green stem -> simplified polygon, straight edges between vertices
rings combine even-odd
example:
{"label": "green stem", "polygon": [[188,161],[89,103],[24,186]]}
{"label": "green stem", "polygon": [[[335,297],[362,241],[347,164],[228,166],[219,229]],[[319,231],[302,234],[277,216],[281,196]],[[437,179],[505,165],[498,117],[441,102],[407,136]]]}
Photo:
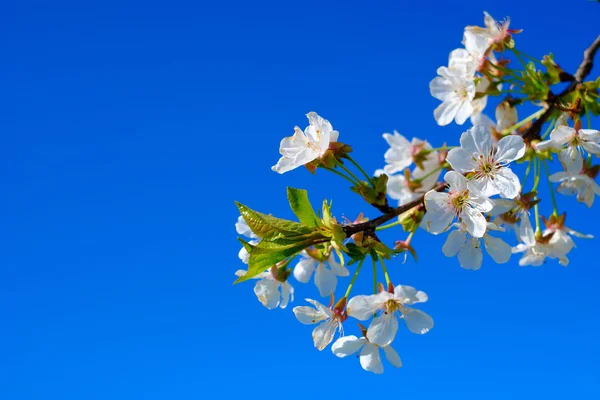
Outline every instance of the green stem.
{"label": "green stem", "polygon": [[589,109],[586,108],[587,127],[589,129],[591,129],[591,120],[590,116]]}
{"label": "green stem", "polygon": [[394,227],[399,225],[402,223],[398,220],[396,221],[386,225],[379,226],[374,230],[378,231]]}
{"label": "green stem", "polygon": [[361,260],[360,261],[348,287],[344,297],[348,297],[359,273],[364,262],[366,257]]}
{"label": "green stem", "polygon": [[523,126],[532,120],[542,115],[545,111],[546,110],[542,109],[530,115],[521,121],[510,127],[505,129],[500,133],[503,135],[505,135]]}
{"label": "green stem", "polygon": [[427,150],[428,153],[436,151],[440,151],[447,150],[460,147],[461,146],[444,146],[442,147],[432,148]]}
{"label": "green stem", "polygon": [[504,73],[508,74],[512,76],[518,80],[520,80],[520,77],[517,75],[511,70],[489,62],[489,65],[498,70]]}
{"label": "green stem", "polygon": [[553,119],[550,123],[548,127],[544,133],[541,137],[542,140],[546,138],[547,136],[552,130],[556,122],[556,119]]}
{"label": "green stem", "polygon": [[413,182],[421,183],[422,181],[438,172],[439,171],[445,168],[442,164],[441,166],[440,166],[429,172],[427,174],[422,177],[418,179],[414,179]]}
{"label": "green stem", "polygon": [[388,288],[391,282],[391,281],[388,274],[385,264],[382,257],[379,257],[379,259],[381,263],[384,274],[385,279],[388,286]]}
{"label": "green stem", "polygon": [[[535,178],[534,182],[533,191],[537,191],[538,184],[539,184],[541,168],[541,161],[534,157],[535,167],[534,165],[535,173]],[[535,230],[536,237],[541,235],[540,219],[538,203],[537,202],[534,206],[536,225],[536,232]],[[538,197],[536,193],[536,201]]]}
{"label": "green stem", "polygon": [[336,161],[337,165],[345,171],[349,176],[353,178],[360,184],[361,180],[357,177],[345,166],[343,164],[341,161],[336,159]]}
{"label": "green stem", "polygon": [[376,260],[372,257],[371,256],[373,263],[373,269],[374,287],[374,294],[377,294],[378,290],[377,286],[377,265]]}
{"label": "green stem", "polygon": [[518,51],[514,51],[514,49],[512,49],[515,55],[526,71],[527,69],[527,65],[521,57]]}
{"label": "green stem", "polygon": [[373,185],[372,177],[368,174],[366,172],[355,160],[348,155],[346,155],[346,158],[363,174],[366,178],[369,183]]}
{"label": "green stem", "polygon": [[337,175],[347,180],[353,184],[353,186],[356,185],[360,184],[356,182],[349,177],[338,171],[332,168],[331,168],[321,165],[320,167]]}
{"label": "green stem", "polygon": [[532,162],[533,161],[529,160],[528,165],[526,169],[525,174],[523,178],[521,183],[521,187],[523,188],[526,182],[531,170]]}
{"label": "green stem", "polygon": [[516,54],[518,54],[542,66],[543,66],[543,63],[539,60],[527,54],[520,51],[513,47],[511,50]]}
{"label": "green stem", "polygon": [[546,160],[543,161],[546,176],[550,191],[552,203],[553,205],[553,214],[558,217],[558,212],[557,203],[553,186],[551,181],[550,180],[550,175],[548,166]]}

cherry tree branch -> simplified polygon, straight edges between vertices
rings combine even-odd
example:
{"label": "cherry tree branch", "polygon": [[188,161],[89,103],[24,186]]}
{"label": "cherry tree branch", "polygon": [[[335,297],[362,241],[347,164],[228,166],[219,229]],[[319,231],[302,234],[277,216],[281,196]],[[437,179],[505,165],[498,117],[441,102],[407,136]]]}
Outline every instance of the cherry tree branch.
{"label": "cherry tree branch", "polygon": [[[424,203],[425,193],[422,196],[410,202],[398,207],[390,207],[388,206],[384,208],[385,212],[384,214],[372,220],[356,224],[351,224],[343,226],[343,229],[347,237],[359,232],[364,232],[367,234],[374,234],[376,228],[381,225],[387,222],[403,213],[421,205]],[[447,183],[440,183],[432,190],[439,191],[444,191],[447,187]],[[380,209],[382,208],[378,207],[376,208]]]}
{"label": "cherry tree branch", "polygon": [[593,61],[596,53],[600,47],[600,36],[598,36],[590,46],[584,51],[583,55],[584,57],[576,72],[567,88],[557,95],[555,95],[551,92],[549,92],[547,101],[549,105],[543,114],[526,130],[522,134],[523,139],[529,140],[540,139],[540,133],[543,125],[557,107],[561,98],[577,89],[577,85],[583,81],[591,71],[593,65]]}

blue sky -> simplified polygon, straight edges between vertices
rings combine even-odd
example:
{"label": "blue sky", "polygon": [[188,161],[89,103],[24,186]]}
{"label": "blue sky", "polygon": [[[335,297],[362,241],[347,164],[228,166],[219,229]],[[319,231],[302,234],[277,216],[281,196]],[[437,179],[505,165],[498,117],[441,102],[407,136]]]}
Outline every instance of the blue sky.
{"label": "blue sky", "polygon": [[[313,110],[328,118],[368,171],[381,167],[386,146],[380,134],[396,129],[407,136],[418,136],[438,145],[456,141],[467,126],[437,127],[431,113],[438,102],[429,95],[428,84],[453,48],[459,47],[464,25],[482,23],[484,9],[499,18],[510,14],[513,26],[525,30],[516,40],[520,49],[536,57],[552,51],[565,70],[574,71],[584,50],[598,34],[599,3],[576,0],[564,1],[363,2],[166,2],[110,1],[62,2],[6,1],[0,19],[3,54],[1,68],[0,221],[0,391],[5,399],[193,399],[213,395],[222,398],[365,398],[372,396],[481,399],[590,398],[600,395],[599,341],[597,242],[579,240],[568,269],[551,262],[540,268],[518,268],[516,258],[504,266],[486,262],[480,271],[466,271],[440,253],[444,237],[415,236],[420,263],[389,262],[393,281],[426,290],[431,300],[422,307],[435,318],[436,327],[424,337],[401,332],[394,343],[405,367],[377,376],[362,371],[354,358],[338,360],[327,349],[320,353],[312,347],[309,327],[298,324],[290,309],[268,311],[257,302],[250,284],[232,286],[239,247],[234,231],[235,199],[259,210],[290,218],[284,187],[307,188],[314,203],[333,198],[335,214],[351,217],[362,210],[377,216],[334,177],[298,170],[280,177],[269,169],[277,161],[279,141],[305,122],[304,114]],[[561,203],[570,207],[568,226],[600,237],[597,211],[561,197]],[[317,294],[313,286],[296,284],[296,305]],[[364,276],[355,292],[372,285]]]}

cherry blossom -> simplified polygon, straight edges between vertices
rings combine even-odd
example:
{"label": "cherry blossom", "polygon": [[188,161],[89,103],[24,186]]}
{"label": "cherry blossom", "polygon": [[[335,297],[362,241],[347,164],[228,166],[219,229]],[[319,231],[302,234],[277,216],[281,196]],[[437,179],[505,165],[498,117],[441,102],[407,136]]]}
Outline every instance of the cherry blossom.
{"label": "cherry blossom", "polygon": [[484,23],[485,27],[471,26],[467,26],[465,29],[465,36],[469,34],[484,38],[487,40],[490,45],[504,42],[510,35],[509,24],[510,26],[510,18],[507,17],[504,21],[500,22],[496,21],[491,15],[484,11]]}
{"label": "cherry blossom", "polygon": [[482,213],[490,211],[493,207],[493,203],[489,198],[478,195],[471,191],[467,187],[467,178],[455,171],[450,171],[445,174],[444,179],[449,185],[448,192],[439,192],[432,190],[425,195],[425,206],[427,211],[421,225],[427,230],[434,234],[439,234],[447,230],[457,216],[464,223],[469,234],[474,237],[479,238],[483,236],[486,230],[487,225],[486,220]]}
{"label": "cherry blossom", "polygon": [[397,285],[392,293],[385,291],[372,295],[358,295],[348,301],[347,310],[348,315],[360,320],[368,320],[375,312],[382,311],[379,315],[374,318],[367,331],[366,336],[371,343],[381,346],[387,346],[392,342],[396,334],[398,326],[398,319],[402,319],[410,331],[417,334],[424,334],[433,328],[433,320],[428,314],[408,306],[427,301],[428,297],[426,293],[409,286]]}
{"label": "cherry blossom", "polygon": [[[579,157],[574,161],[563,162],[565,171],[552,174],[548,179],[552,182],[560,182],[556,192],[566,195],[572,195],[576,194],[578,201],[583,203],[590,207],[593,205],[595,195],[600,196],[600,186],[595,182],[594,178],[598,170],[584,168],[583,160]],[[561,161],[565,158],[561,153]]]}
{"label": "cherry blossom", "polygon": [[536,146],[536,150],[543,151],[550,149],[561,150],[562,162],[566,165],[572,163],[578,165],[584,151],[596,155],[600,155],[600,131],[589,129],[580,129],[580,123],[576,123],[574,128],[565,125],[561,125],[555,128],[550,134],[550,139],[545,141],[539,142]]}
{"label": "cherry blossom", "polygon": [[306,301],[310,303],[313,307],[307,306],[300,306],[294,307],[293,311],[297,319],[303,324],[309,325],[318,323],[320,324],[313,329],[312,336],[314,342],[314,346],[320,351],[324,349],[332,341],[336,331],[342,332],[342,323],[343,317],[338,313],[333,311],[317,301],[307,298]]}
{"label": "cherry blossom", "polygon": [[473,111],[472,101],[474,100],[476,90],[473,79],[464,75],[463,72],[457,69],[453,70],[445,67],[440,67],[437,71],[439,76],[433,79],[430,83],[430,89],[431,95],[442,102],[434,111],[434,116],[439,126],[443,126],[448,125],[453,119],[457,124],[461,125],[472,115]]}
{"label": "cherry blossom", "polygon": [[[448,257],[457,256],[461,267],[465,269],[477,270],[482,266],[483,255],[481,247],[480,239],[469,235],[464,224],[454,224],[457,229],[451,231],[441,251]],[[493,223],[487,222],[487,230],[483,237],[484,246],[487,252],[496,263],[501,264],[508,262],[511,255],[511,248],[504,240],[492,236],[487,233],[490,231],[504,231]]]}
{"label": "cherry blossom", "polygon": [[431,152],[432,147],[428,142],[415,138],[410,142],[404,137],[394,130],[394,134],[384,133],[383,136],[390,147],[384,155],[386,164],[383,170],[386,174],[393,174],[401,171],[408,167],[413,163],[420,165],[425,161],[437,158],[437,153]]}
{"label": "cherry blossom", "polygon": [[[291,299],[292,302],[293,300],[294,289],[286,280],[282,282],[275,277],[272,271],[266,271],[252,278],[258,280],[254,288],[254,292],[261,303],[268,309],[274,309],[278,307],[285,309]],[[240,277],[245,275],[247,271],[239,270],[234,274],[239,277]]]}
{"label": "cherry blossom", "polygon": [[390,345],[382,346],[372,343],[365,337],[359,338],[353,335],[339,337],[332,346],[332,352],[338,357],[343,358],[354,354],[360,351],[359,356],[360,365],[365,370],[377,374],[383,373],[384,369],[380,354],[380,349],[383,350],[386,359],[394,366],[399,368],[403,365],[399,355]]}
{"label": "cherry blossom", "polygon": [[526,148],[522,138],[516,135],[511,135],[504,137],[497,143],[493,143],[491,133],[482,126],[475,126],[462,134],[460,140],[461,147],[450,150],[447,160],[455,171],[462,173],[475,173],[468,184],[468,189],[487,197],[497,194],[505,198],[514,198],[519,194],[521,187],[518,177],[507,166],[510,162],[520,159],[524,155]]}
{"label": "cherry blossom", "polygon": [[314,112],[310,112],[306,115],[309,121],[309,126],[303,131],[297,126],[294,128],[295,132],[293,136],[284,138],[281,142],[280,147],[280,153],[282,156],[276,165],[271,169],[281,174],[311,162],[324,155],[328,149],[331,142],[336,142],[338,138],[339,132],[333,129],[329,121],[323,118]]}
{"label": "cherry blossom", "polygon": [[337,285],[337,276],[344,277],[349,275],[348,269],[336,261],[335,257],[332,251],[326,260],[320,261],[314,258],[305,251],[301,253],[302,258],[294,268],[293,273],[295,279],[302,283],[308,283],[314,272],[314,282],[318,289],[321,296],[325,297],[335,292]]}

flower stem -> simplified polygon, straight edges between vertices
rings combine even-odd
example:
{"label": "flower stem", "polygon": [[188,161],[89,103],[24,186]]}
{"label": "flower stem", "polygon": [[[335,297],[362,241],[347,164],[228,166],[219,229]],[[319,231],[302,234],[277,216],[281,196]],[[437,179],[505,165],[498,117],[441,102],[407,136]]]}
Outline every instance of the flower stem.
{"label": "flower stem", "polygon": [[379,226],[374,230],[378,231],[394,227],[399,225],[402,223],[398,220],[396,221],[386,225]]}
{"label": "flower stem", "polygon": [[357,177],[345,166],[343,164],[341,161],[336,159],[336,162],[338,166],[348,173],[349,176],[353,178],[360,184],[361,180]]}
{"label": "flower stem", "polygon": [[388,287],[391,282],[391,281],[389,277],[385,264],[382,257],[379,257],[379,259],[381,263],[384,274],[385,279],[386,281],[386,285],[387,283]]}
{"label": "flower stem", "polygon": [[508,134],[517,129],[518,129],[526,124],[532,120],[540,116],[547,110],[543,109],[542,109],[530,115],[521,121],[510,127],[505,129],[500,134],[504,135]]}
{"label": "flower stem", "polygon": [[366,178],[369,183],[373,185],[372,177],[368,174],[366,172],[355,160],[348,155],[346,155],[346,158],[363,174]]}
{"label": "flower stem", "polygon": [[506,73],[512,76],[518,80],[520,80],[520,77],[517,75],[511,70],[507,68],[503,67],[499,65],[494,64],[491,62],[489,62],[489,65],[498,70],[504,73]]}
{"label": "flower stem", "polygon": [[353,185],[357,185],[360,184],[356,182],[349,177],[342,173],[332,168],[331,168],[321,165],[320,167],[337,175],[347,180],[353,184]]}
{"label": "flower stem", "polygon": [[589,129],[591,129],[591,121],[589,109],[586,108],[587,127]]}
{"label": "flower stem", "polygon": [[[541,171],[541,161],[534,157],[535,167],[534,165],[535,174],[534,185],[532,190],[536,192],[539,183]],[[541,235],[540,219],[539,212],[539,207],[537,202],[534,206],[535,217],[536,223],[536,229],[535,233],[536,237]],[[536,193],[536,201],[538,197]]]}
{"label": "flower stem", "polygon": [[544,137],[548,137],[547,136],[552,130],[556,122],[556,119],[553,119],[550,123],[548,127],[544,133],[541,137],[542,140],[546,138]]}
{"label": "flower stem", "polygon": [[550,191],[552,203],[553,205],[553,214],[558,217],[558,212],[557,203],[552,183],[550,180],[550,175],[548,166],[546,160],[543,161],[546,176]]}
{"label": "flower stem", "polygon": [[513,47],[513,48],[510,49],[516,54],[514,55],[519,55],[529,59],[530,60],[540,65],[543,65],[541,61],[527,54],[520,51]]}
{"label": "flower stem", "polygon": [[412,181],[415,182],[420,183],[427,178],[433,175],[439,171],[445,168],[443,164],[429,172],[421,178],[415,179]]}
{"label": "flower stem", "polygon": [[377,280],[377,263],[375,259],[375,258],[372,257],[373,267],[373,272],[374,290],[374,294],[377,294],[378,290]]}
{"label": "flower stem", "polygon": [[532,161],[530,160],[529,159],[528,165],[525,172],[524,176],[521,183],[521,187],[525,187],[524,186],[530,173],[532,165]]}
{"label": "flower stem", "polygon": [[361,260],[360,261],[348,287],[344,297],[348,297],[359,273],[364,262],[366,257]]}

